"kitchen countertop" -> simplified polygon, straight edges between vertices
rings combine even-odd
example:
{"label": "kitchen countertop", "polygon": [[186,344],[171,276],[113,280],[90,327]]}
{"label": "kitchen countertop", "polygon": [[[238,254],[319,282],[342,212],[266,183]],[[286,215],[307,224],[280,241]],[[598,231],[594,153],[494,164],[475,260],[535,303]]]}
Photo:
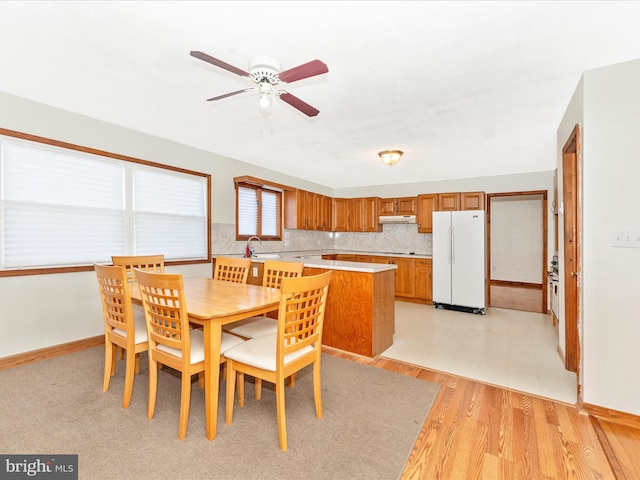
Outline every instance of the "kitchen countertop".
{"label": "kitchen countertop", "polygon": [[[293,261],[298,262],[303,261],[306,267],[315,268],[322,268],[334,270],[357,271],[355,272],[374,273],[395,269],[398,267],[393,264],[386,264],[332,260],[323,260],[321,255],[334,254],[353,254],[377,256],[402,257],[407,258],[432,259],[431,255],[385,252],[360,252],[340,250],[332,250],[328,251],[307,251],[285,252],[256,252],[256,256],[251,257],[252,262],[262,263],[268,259],[274,259],[284,261]],[[215,254],[214,258],[218,256],[243,257],[243,254]]]}

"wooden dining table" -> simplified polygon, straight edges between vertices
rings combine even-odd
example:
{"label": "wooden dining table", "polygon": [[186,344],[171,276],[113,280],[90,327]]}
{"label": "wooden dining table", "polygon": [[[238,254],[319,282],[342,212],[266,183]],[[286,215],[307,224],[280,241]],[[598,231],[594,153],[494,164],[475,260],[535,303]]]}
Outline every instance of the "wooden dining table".
{"label": "wooden dining table", "polygon": [[[207,439],[212,440],[216,437],[220,372],[220,348],[223,325],[278,309],[280,298],[280,289],[215,280],[211,278],[184,278],[183,280],[188,313],[190,322],[203,327],[205,354],[205,410]],[[131,290],[132,302],[142,304],[139,288],[135,286]]]}

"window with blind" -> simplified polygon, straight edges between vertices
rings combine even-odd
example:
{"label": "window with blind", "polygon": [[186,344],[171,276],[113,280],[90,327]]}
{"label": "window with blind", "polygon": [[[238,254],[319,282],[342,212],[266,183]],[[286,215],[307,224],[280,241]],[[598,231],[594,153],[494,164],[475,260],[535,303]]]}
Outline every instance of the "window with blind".
{"label": "window with blind", "polygon": [[0,135],[0,270],[45,269],[84,266],[111,261],[111,255],[142,255],[163,253],[167,262],[209,260],[208,204],[210,180],[208,175],[153,166],[148,162],[135,162],[89,153],[88,149],[78,150]]}
{"label": "window with blind", "polygon": [[258,236],[262,240],[281,240],[282,224],[282,192],[262,186],[245,183],[236,183],[236,208],[237,217],[236,226],[236,240],[245,240],[253,236]]}

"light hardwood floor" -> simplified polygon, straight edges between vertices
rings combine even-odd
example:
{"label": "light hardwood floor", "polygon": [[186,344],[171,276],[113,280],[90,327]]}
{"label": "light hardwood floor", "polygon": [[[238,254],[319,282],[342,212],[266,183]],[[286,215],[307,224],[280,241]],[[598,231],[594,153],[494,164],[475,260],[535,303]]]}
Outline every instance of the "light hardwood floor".
{"label": "light hardwood floor", "polygon": [[454,376],[379,357],[371,359],[324,347],[326,353],[440,384],[441,388],[419,436],[401,478],[402,480],[443,479],[506,479],[604,479],[630,480],[640,478],[640,430],[600,421],[580,412],[573,406],[491,385]]}

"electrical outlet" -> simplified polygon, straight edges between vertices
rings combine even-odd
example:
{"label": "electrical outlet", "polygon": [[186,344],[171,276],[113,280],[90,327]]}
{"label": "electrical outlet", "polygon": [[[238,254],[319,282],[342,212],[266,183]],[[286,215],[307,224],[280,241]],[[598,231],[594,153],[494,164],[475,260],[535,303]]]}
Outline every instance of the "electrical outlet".
{"label": "electrical outlet", "polygon": [[253,267],[253,277],[257,277],[258,275],[258,267]]}
{"label": "electrical outlet", "polygon": [[613,231],[611,235],[611,247],[640,248],[640,231]]}

